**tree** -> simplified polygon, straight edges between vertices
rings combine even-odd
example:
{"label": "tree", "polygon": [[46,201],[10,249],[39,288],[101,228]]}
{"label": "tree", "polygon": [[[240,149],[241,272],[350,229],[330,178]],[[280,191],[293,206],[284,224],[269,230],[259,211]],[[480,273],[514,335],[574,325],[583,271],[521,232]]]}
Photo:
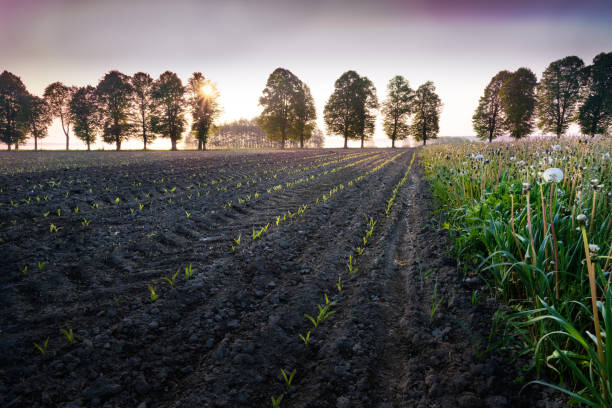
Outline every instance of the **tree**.
{"label": "tree", "polygon": [[534,73],[528,68],[519,68],[503,83],[500,93],[501,99],[501,103],[505,116],[504,124],[510,134],[513,138],[518,139],[528,135],[532,131],[533,123],[533,115],[535,107],[535,90],[537,83],[537,79]]}
{"label": "tree", "polygon": [[288,70],[283,68],[276,68],[269,77],[266,85],[259,100],[259,104],[264,108],[257,120],[258,125],[263,129],[269,139],[273,141],[279,141],[283,150],[285,147],[285,143],[291,131],[291,127],[295,120],[295,111],[296,97],[301,87],[301,81],[292,73]]}
{"label": "tree", "polygon": [[501,103],[500,91],[504,83],[509,79],[512,73],[505,70],[499,72],[494,76],[486,87],[483,96],[479,99],[479,103],[472,118],[473,126],[478,138],[491,142],[494,138],[501,136],[505,130],[504,126],[505,118]]}
{"label": "tree", "polygon": [[356,106],[358,125],[358,132],[361,142],[361,148],[364,148],[364,141],[370,139],[373,135],[375,127],[376,111],[378,108],[378,102],[376,93],[376,89],[371,81],[366,77],[361,77],[360,81],[358,82],[359,86],[357,89],[357,106]]}
{"label": "tree", "polygon": [[155,105],[155,110],[151,119],[152,129],[163,136],[171,139],[171,151],[177,151],[177,143],[181,138],[182,134],[185,129],[186,121],[184,116],[186,107],[185,94],[185,89],[179,77],[174,73],[170,71],[166,71],[154,82],[152,95]]}
{"label": "tree", "polygon": [[427,139],[436,139],[439,131],[439,117],[441,112],[442,104],[438,95],[436,94],[433,82],[429,81],[419,87],[415,92],[413,106],[414,117],[410,128],[410,132],[416,141],[423,141],[423,145],[426,145]]}
{"label": "tree", "polygon": [[95,142],[98,133],[102,124],[102,120],[98,103],[96,88],[89,86],[85,86],[77,89],[72,98],[70,104],[70,113],[74,131],[77,137],[87,144],[87,150],[90,151],[90,145]]}
{"label": "tree", "polygon": [[405,140],[409,135],[409,126],[408,122],[412,109],[412,104],[414,97],[414,91],[410,88],[409,83],[403,76],[398,75],[391,79],[387,85],[388,95],[383,104],[382,112],[384,116],[383,121],[383,128],[388,137],[392,140],[392,148],[395,148],[395,144],[396,140]]}
{"label": "tree", "polygon": [[153,141],[156,135],[151,132],[150,118],[153,110],[153,99],[152,95],[153,83],[153,79],[149,74],[142,72],[138,72],[131,77],[131,82],[134,92],[134,100],[136,116],[136,121],[140,128],[140,132],[143,143],[143,149],[147,151],[147,144]]}
{"label": "tree", "polygon": [[316,112],[314,102],[309,87],[301,81],[294,98],[294,117],[290,132],[292,139],[300,142],[300,148],[304,149],[304,141],[309,139],[313,136],[313,132],[316,126]]}
{"label": "tree", "polygon": [[329,133],[339,135],[344,138],[344,148],[348,148],[348,139],[362,140],[362,148],[364,139],[373,133],[375,117],[373,111],[377,106],[375,89],[370,80],[364,77],[360,77],[356,72],[351,70],[344,73],[337,79],[334,86],[335,88],[324,109],[324,121]]}
{"label": "tree", "polygon": [[23,115],[23,121],[26,127],[28,133],[32,135],[35,143],[34,150],[38,150],[38,140],[47,136],[48,132],[48,128],[52,122],[53,116],[51,113],[50,107],[44,99],[37,96],[28,94],[24,99],[22,115]]}
{"label": "tree", "polygon": [[109,71],[98,84],[96,90],[102,120],[103,140],[107,143],[115,143],[117,152],[121,149],[121,143],[129,138],[132,134],[134,130],[134,125],[129,121],[132,106],[133,90],[128,76],[118,71]]}
{"label": "tree", "polygon": [[189,97],[189,104],[191,108],[192,122],[192,133],[198,142],[198,150],[206,150],[206,146],[209,134],[213,128],[215,120],[219,117],[221,110],[218,103],[218,91],[212,82],[208,80],[199,72],[194,72],[188,83]]}
{"label": "tree", "polygon": [[69,150],[69,137],[70,123],[69,104],[75,89],[74,87],[69,87],[60,82],[54,82],[46,87],[44,93],[44,97],[50,107],[53,117],[60,117],[61,126],[66,138],[66,150]]}
{"label": "tree", "polygon": [[27,91],[25,86],[19,77],[5,70],[0,75],[0,141],[7,144],[9,152],[13,144],[17,150],[20,141],[24,141],[27,135],[23,120],[23,105],[24,99],[27,95]]}
{"label": "tree", "polygon": [[585,68],[586,83],[584,89],[584,101],[579,110],[578,121],[583,133],[593,136],[597,134],[606,134],[610,126],[612,126],[612,53],[599,53],[593,60],[593,64]]}
{"label": "tree", "polygon": [[539,120],[538,124],[541,129],[547,132],[552,132],[556,134],[558,138],[566,131],[571,121],[574,120],[577,106],[579,100],[583,77],[584,63],[581,59],[575,56],[570,56],[551,63],[544,72],[541,80],[537,87],[537,109]]}

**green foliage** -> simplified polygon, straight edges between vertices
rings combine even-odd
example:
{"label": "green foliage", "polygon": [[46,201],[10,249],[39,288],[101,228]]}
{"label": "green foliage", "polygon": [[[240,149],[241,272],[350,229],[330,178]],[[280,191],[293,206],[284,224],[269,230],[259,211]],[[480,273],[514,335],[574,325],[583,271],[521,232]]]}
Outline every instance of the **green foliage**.
{"label": "green foliage", "polygon": [[292,127],[296,120],[296,105],[298,94],[303,91],[302,83],[293,73],[286,69],[282,68],[277,68],[270,75],[268,79],[262,95],[259,100],[259,104],[263,107],[263,111],[257,119],[257,123],[264,131],[269,140],[280,142],[283,149]]}
{"label": "green foliage", "polygon": [[[574,401],[593,406],[608,406],[602,403],[612,390],[609,384],[612,351],[609,331],[612,326],[610,274],[612,265],[612,216],[610,196],[599,192],[612,189],[612,174],[608,152],[612,147],[608,139],[599,139],[587,144],[580,140],[567,140],[553,146],[551,140],[525,141],[485,146],[478,144],[433,147],[422,152],[434,196],[444,209],[445,225],[455,242],[456,254],[461,258],[467,272],[477,271],[487,285],[490,296],[496,296],[514,311],[502,317],[503,335],[492,333],[490,347],[507,347],[522,353],[532,353],[538,371],[548,369],[547,377],[558,384],[552,387],[565,391]],[[542,178],[543,172],[549,166],[562,170],[563,178],[552,181]],[[473,292],[472,303],[479,303],[481,292]],[[435,299],[431,310],[437,309]]]}
{"label": "green foliage", "polygon": [[147,148],[147,144],[153,141],[157,135],[152,131],[151,124],[151,117],[153,113],[154,106],[152,93],[153,91],[153,80],[149,74],[142,72],[136,72],[131,79],[131,83],[133,90],[135,109],[133,113],[134,119],[140,129],[140,136],[143,141],[143,147],[145,151]]}
{"label": "green foliage", "polygon": [[500,91],[504,83],[509,79],[512,74],[508,71],[503,70],[496,74],[491,80],[484,91],[484,95],[479,99],[479,103],[472,118],[473,126],[478,138],[482,140],[489,140],[489,142],[503,134],[505,130],[504,126],[505,118],[501,103]]}
{"label": "green foliage", "polygon": [[47,337],[44,342],[40,345],[36,343],[34,343],[35,348],[43,355],[47,354],[48,348],[49,337]]}
{"label": "green foliage", "polygon": [[12,145],[17,145],[21,142],[25,141],[27,132],[24,119],[23,111],[23,107],[25,99],[28,95],[26,88],[20,78],[5,70],[0,75],[0,141],[7,144],[9,151]]}
{"label": "green foliage", "polygon": [[398,75],[391,79],[387,86],[388,95],[383,104],[382,112],[384,116],[383,119],[383,128],[386,134],[392,141],[392,147],[395,147],[395,141],[407,139],[409,135],[409,126],[408,121],[413,109],[412,105],[414,97],[414,91],[410,88],[409,83],[403,76]]}
{"label": "green foliage", "polygon": [[535,108],[535,90],[537,83],[537,79],[534,73],[528,68],[518,68],[503,84],[500,92],[501,104],[505,114],[505,120],[504,124],[509,133],[513,138],[518,139],[526,136],[531,133],[533,125],[533,115]]}
{"label": "green foliage", "polygon": [[69,342],[69,343],[73,344],[74,342],[74,334],[72,329],[70,328],[66,329],[64,328],[60,328],[60,332],[64,335]]}
{"label": "green foliage", "polygon": [[97,135],[101,128],[102,120],[98,103],[98,99],[95,88],[91,86],[85,86],[77,89],[73,95],[69,104],[70,112],[70,117],[74,125],[74,131],[77,137],[87,144],[87,149],[90,150],[90,145],[95,142]]}
{"label": "green foliage", "polygon": [[100,81],[97,86],[96,91],[101,117],[104,143],[115,143],[117,151],[121,149],[121,143],[131,137],[135,129],[130,117],[133,93],[133,88],[131,84],[130,77],[117,71],[109,71]]}
{"label": "green foliage", "polygon": [[416,141],[422,141],[425,146],[427,139],[436,139],[439,132],[439,118],[442,107],[442,103],[436,92],[433,82],[429,81],[419,87],[415,92],[413,106],[414,117],[410,126],[410,132]]}
{"label": "green foliage", "polygon": [[177,150],[177,143],[180,139],[186,125],[185,112],[186,108],[185,89],[179,77],[174,73],[170,71],[165,71],[153,84],[152,94],[154,105],[154,112],[151,118],[151,127],[153,131],[171,140],[171,150]]}
{"label": "green foliage", "polygon": [[584,101],[579,110],[578,121],[582,131],[585,134],[593,136],[597,134],[609,134],[609,129],[612,124],[612,52],[607,53],[599,53],[593,60],[593,64],[585,68],[585,77],[586,83],[583,91],[584,97]]}
{"label": "green foliage", "polygon": [[333,92],[324,108],[324,120],[329,133],[344,137],[344,148],[348,148],[348,140],[361,139],[363,148],[363,141],[371,137],[374,131],[375,121],[375,111],[378,107],[378,102],[376,96],[376,90],[369,78],[359,76],[356,72],[351,70],[344,73],[336,80]]}
{"label": "green foliage", "polygon": [[579,58],[575,56],[570,56],[553,62],[547,67],[543,74],[540,82],[537,87],[537,108],[539,120],[539,127],[546,132],[551,132],[555,134],[559,137],[566,131],[570,123],[575,117],[577,105],[580,97],[580,93],[583,81],[584,62]]}

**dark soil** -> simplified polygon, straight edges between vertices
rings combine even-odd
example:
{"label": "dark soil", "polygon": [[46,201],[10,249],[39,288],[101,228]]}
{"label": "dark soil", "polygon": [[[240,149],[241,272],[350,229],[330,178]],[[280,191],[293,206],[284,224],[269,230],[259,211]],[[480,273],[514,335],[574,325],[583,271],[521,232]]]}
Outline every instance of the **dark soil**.
{"label": "dark soil", "polygon": [[[414,150],[313,150],[274,152],[166,152],[2,154],[0,174],[0,407],[263,407],[285,392],[280,407],[561,407],[549,391],[531,385],[519,393],[526,380],[521,368],[525,361],[509,362],[509,355],[486,351],[496,304],[494,299],[471,303],[472,292],[480,283],[459,276],[445,231],[438,229],[431,215],[433,207],[417,158],[388,216],[384,213],[394,188],[408,168]],[[332,315],[315,330],[304,314],[315,315],[326,294],[335,304]],[[371,218],[377,223],[362,256],[356,254]],[[280,369],[297,372],[287,392]],[[351,254],[359,271],[350,276],[346,264]],[[75,341],[71,344],[59,329],[73,329]],[[311,330],[308,349],[298,336]],[[269,223],[267,230],[255,241],[251,236]],[[160,298],[151,302],[149,284]],[[179,272],[173,285],[163,279]],[[43,345],[49,339],[44,355],[33,344]],[[187,280],[185,270],[190,264],[194,275]],[[432,303],[440,305],[432,317]],[[342,292],[336,287],[340,276]],[[50,224],[60,229],[51,233]]]}

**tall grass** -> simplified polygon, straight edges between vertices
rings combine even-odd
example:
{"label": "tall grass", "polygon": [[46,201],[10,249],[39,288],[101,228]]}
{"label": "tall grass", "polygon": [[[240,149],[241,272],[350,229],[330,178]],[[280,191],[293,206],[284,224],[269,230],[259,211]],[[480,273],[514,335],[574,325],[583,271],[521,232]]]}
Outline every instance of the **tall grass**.
{"label": "tall grass", "polygon": [[[568,393],[574,402],[591,406],[610,406],[610,375],[612,371],[612,341],[608,341],[608,331],[612,331],[612,289],[609,284],[611,275],[612,233],[611,195],[612,181],[610,153],[612,142],[604,139],[564,140],[559,146],[556,139],[505,143],[446,145],[430,147],[422,150],[421,154],[434,195],[447,214],[445,227],[449,229],[466,273],[477,272],[486,280],[492,294],[510,306],[516,313],[508,318],[525,328],[529,339],[526,345],[532,352],[539,372],[546,369],[548,378],[555,378],[557,384],[551,385]],[[550,178],[550,168],[559,168],[563,173],[563,179]]]}

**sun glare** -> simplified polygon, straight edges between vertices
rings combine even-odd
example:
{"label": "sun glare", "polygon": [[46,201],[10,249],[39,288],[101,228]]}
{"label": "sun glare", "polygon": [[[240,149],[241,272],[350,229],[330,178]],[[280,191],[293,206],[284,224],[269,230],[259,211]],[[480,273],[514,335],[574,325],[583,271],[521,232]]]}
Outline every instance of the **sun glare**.
{"label": "sun glare", "polygon": [[205,95],[207,96],[212,94],[214,90],[211,84],[206,84],[201,87],[201,92]]}

